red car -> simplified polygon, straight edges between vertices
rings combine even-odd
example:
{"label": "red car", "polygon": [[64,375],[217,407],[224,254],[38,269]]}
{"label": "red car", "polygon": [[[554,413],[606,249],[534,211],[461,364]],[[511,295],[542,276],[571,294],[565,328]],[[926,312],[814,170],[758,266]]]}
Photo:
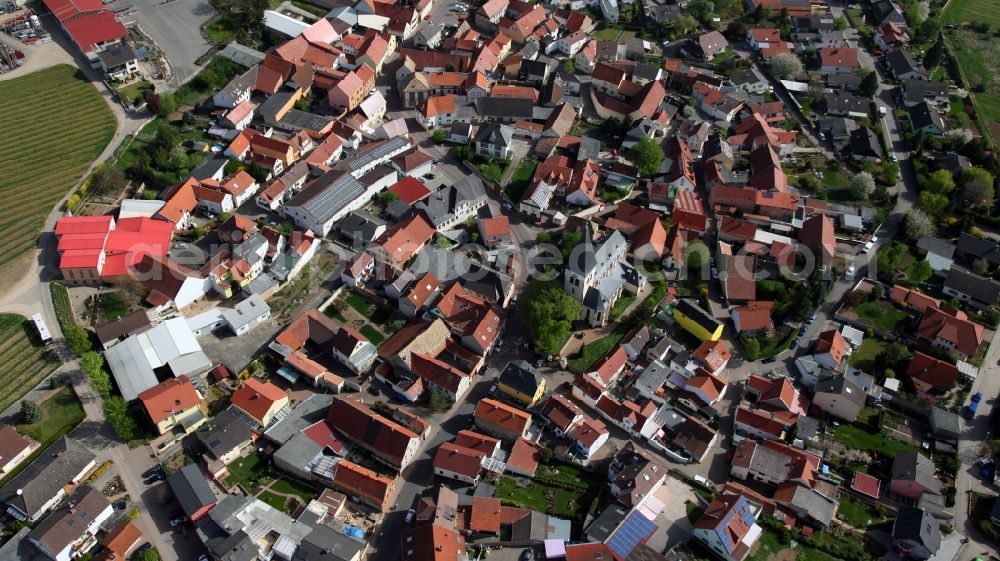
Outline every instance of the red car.
{"label": "red car", "polygon": [[462,15],[458,17],[458,21],[461,22],[467,21],[466,20],[466,16],[464,15]]}
{"label": "red car", "polygon": [[432,18],[430,17],[432,16],[428,15],[423,18],[426,21],[428,21]]}

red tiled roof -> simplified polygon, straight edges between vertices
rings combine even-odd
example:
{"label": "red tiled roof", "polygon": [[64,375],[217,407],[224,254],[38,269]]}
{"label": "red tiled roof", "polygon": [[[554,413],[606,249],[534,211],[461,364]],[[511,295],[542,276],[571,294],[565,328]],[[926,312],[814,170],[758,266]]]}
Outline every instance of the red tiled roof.
{"label": "red tiled roof", "polygon": [[233,393],[230,402],[259,422],[263,423],[264,418],[277,401],[288,398],[287,392],[268,382],[262,382],[251,376]]}
{"label": "red tiled roof", "polygon": [[442,469],[471,478],[475,478],[479,475],[481,468],[481,463],[484,455],[468,448],[463,447],[450,442],[445,442],[440,445],[434,456],[433,465],[434,469]]}
{"label": "red tiled roof", "polygon": [[836,364],[840,364],[846,353],[848,345],[843,336],[835,328],[824,332],[820,334],[817,340],[815,352],[817,354],[829,353]]}
{"label": "red tiled roof", "polygon": [[932,388],[940,392],[945,392],[954,387],[959,375],[957,367],[950,362],[936,358],[920,352],[916,352],[907,369],[906,374],[912,378],[918,390],[923,391]]}
{"label": "red tiled roof", "polygon": [[347,460],[341,460],[336,467],[332,481],[332,485],[346,494],[359,496],[377,505],[385,505],[394,483],[393,479],[382,475]]}
{"label": "red tiled roof", "polygon": [[770,310],[757,308],[745,307],[740,307],[732,310],[732,316],[739,316],[739,324],[741,331],[754,331],[773,328],[773,323]]}
{"label": "red tiled roof", "polygon": [[506,462],[510,466],[522,473],[533,475],[537,469],[540,461],[540,455],[538,446],[522,438],[518,438],[514,443]]}
{"label": "red tiled roof", "polygon": [[475,532],[484,532],[488,533],[499,534],[501,526],[501,502],[498,498],[477,496],[472,499],[471,513],[469,521],[470,529]]}
{"label": "red tiled roof", "polygon": [[851,485],[851,489],[875,499],[878,499],[880,494],[880,480],[874,477],[859,471],[860,472],[855,472],[853,480]]}
{"label": "red tiled roof", "polygon": [[603,435],[608,434],[608,430],[603,422],[597,419],[586,418],[573,433],[573,438],[589,448],[599,438]]}
{"label": "red tiled roof", "polygon": [[509,236],[511,232],[508,217],[504,216],[480,219],[479,228],[483,236],[488,237],[496,237]]}
{"label": "red tiled roof", "polygon": [[565,546],[565,561],[610,561],[616,558],[609,546],[603,543],[582,543],[569,545]]}
{"label": "red tiled roof", "polygon": [[398,196],[400,200],[411,206],[417,202],[424,199],[430,195],[430,190],[422,183],[416,179],[410,176],[405,176],[387,189]]}
{"label": "red tiled roof", "polygon": [[462,430],[458,432],[454,441],[456,445],[476,451],[482,454],[491,456],[495,451],[497,446],[500,442],[498,439],[469,430]]}
{"label": "red tiled roof", "polygon": [[830,66],[853,67],[858,66],[858,52],[856,48],[842,47],[838,47],[832,48],[826,47],[820,49],[821,66]]}
{"label": "red tiled roof", "polygon": [[720,340],[716,341],[707,340],[701,343],[691,357],[702,362],[713,372],[717,370],[731,358],[732,354],[726,343]]}
{"label": "red tiled roof", "polygon": [[583,415],[582,410],[574,403],[564,396],[557,394],[553,394],[542,408],[542,414],[551,424],[565,433],[571,428],[575,420]]}
{"label": "red tiled roof", "polygon": [[151,421],[155,424],[168,418],[173,414],[182,412],[198,405],[201,399],[193,384],[184,374],[167,380],[138,394],[138,398],[143,404]]}
{"label": "red tiled roof", "polygon": [[358,400],[347,397],[334,397],[328,412],[327,419],[336,429],[356,443],[360,443],[376,452],[389,461],[400,464],[411,441],[418,438],[414,432],[389,419],[377,414]]}
{"label": "red tiled roof", "polygon": [[476,420],[482,422],[491,427],[496,427],[512,434],[522,434],[531,422],[531,416],[524,411],[492,399],[486,398],[479,402],[474,413]]}
{"label": "red tiled roof", "polygon": [[619,345],[591,368],[590,373],[594,374],[606,385],[610,383],[621,371],[625,366],[627,359],[627,354],[623,346]]}
{"label": "red tiled roof", "polygon": [[423,213],[418,212],[400,222],[392,229],[381,236],[375,243],[383,247],[391,258],[400,262],[406,262],[430,240],[435,231],[434,227],[427,219]]}

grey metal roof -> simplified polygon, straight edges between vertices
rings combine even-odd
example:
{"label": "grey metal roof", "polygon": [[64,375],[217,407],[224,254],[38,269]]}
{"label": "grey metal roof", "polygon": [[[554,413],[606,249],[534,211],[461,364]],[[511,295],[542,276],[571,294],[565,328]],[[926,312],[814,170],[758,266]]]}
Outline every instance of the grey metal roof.
{"label": "grey metal roof", "polygon": [[863,407],[867,398],[867,393],[844,376],[837,376],[822,379],[817,382],[815,389],[816,394],[824,393],[831,394],[835,394],[848,399],[861,407]]}
{"label": "grey metal roof", "polygon": [[227,157],[219,156],[213,156],[206,159],[203,163],[191,170],[190,176],[200,180],[211,178],[224,169],[229,160]]}
{"label": "grey metal roof", "polygon": [[247,67],[253,66],[263,61],[265,57],[264,53],[233,41],[220,51],[219,55],[232,61]]}
{"label": "grey metal roof", "polygon": [[823,97],[828,113],[847,113],[851,112],[868,114],[869,100],[861,97],[848,94],[839,94],[827,93]]}
{"label": "grey metal roof", "polygon": [[387,160],[392,155],[409,147],[411,143],[407,138],[401,137],[394,137],[382,142],[373,148],[367,150],[356,157],[345,161],[348,169],[353,173],[366,167],[374,162]]}
{"label": "grey metal roof", "polygon": [[923,236],[918,240],[917,245],[918,248],[927,252],[946,259],[952,259],[956,248],[954,244],[929,236]]}
{"label": "grey metal roof", "polygon": [[495,118],[508,119],[533,119],[535,106],[533,100],[517,98],[507,98],[485,97],[485,98],[476,98],[475,103],[476,112],[481,119]]}
{"label": "grey metal roof", "polygon": [[949,411],[936,407],[931,407],[929,419],[929,423],[936,438],[944,440],[957,440],[961,432],[961,421],[958,415]]}
{"label": "grey metal roof", "polygon": [[222,314],[233,330],[237,331],[244,326],[256,320],[265,315],[270,313],[270,308],[260,295],[256,294],[252,294],[247,298],[240,302],[230,309],[223,309]]}
{"label": "grey metal roof", "polygon": [[289,415],[269,428],[264,434],[265,438],[281,445],[297,433],[318,421],[326,418],[326,412],[332,401],[332,396],[325,394],[312,394],[306,399],[296,404]]}
{"label": "grey metal roof", "polygon": [[356,199],[364,194],[366,188],[350,174],[337,170],[332,170],[319,177],[311,183],[302,191],[285,204],[290,207],[300,207],[312,216],[317,223],[324,223],[330,219]]}
{"label": "grey metal roof", "polygon": [[360,540],[349,537],[326,525],[317,525],[302,541],[294,556],[292,561],[350,561],[356,558],[362,550],[366,548],[366,543]]}
{"label": "grey metal roof", "polygon": [[202,508],[215,502],[216,498],[209,485],[204,474],[197,464],[188,464],[169,477],[167,482],[185,513],[190,516]]}
{"label": "grey metal roof", "polygon": [[806,512],[809,517],[825,526],[829,525],[833,519],[834,513],[838,505],[837,501],[829,498],[823,495],[811,488],[801,485],[797,485],[792,497],[789,502],[796,507]]}
{"label": "grey metal roof", "polygon": [[51,445],[16,476],[8,481],[0,490],[0,500],[30,516],[34,515],[41,507],[63,489],[64,485],[82,472],[87,465],[95,461],[96,456],[74,440],[64,437]]}
{"label": "grey metal roof", "polygon": [[941,482],[935,478],[936,469],[934,463],[928,458],[919,452],[915,451],[901,451],[896,453],[892,467],[892,480],[911,481],[918,482],[933,493],[940,494]]}
{"label": "grey metal roof", "polygon": [[424,210],[428,218],[436,227],[446,222],[454,216],[460,206],[471,205],[477,205],[486,201],[486,193],[482,181],[478,176],[468,175],[453,185],[449,185],[437,191],[415,205]]}

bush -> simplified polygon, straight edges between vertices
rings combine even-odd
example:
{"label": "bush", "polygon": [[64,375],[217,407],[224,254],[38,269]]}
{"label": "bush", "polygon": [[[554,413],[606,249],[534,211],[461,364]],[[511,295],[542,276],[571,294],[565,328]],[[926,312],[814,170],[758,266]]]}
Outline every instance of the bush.
{"label": "bush", "polygon": [[112,396],[104,401],[103,410],[107,420],[114,430],[116,435],[121,441],[126,442],[134,438],[136,431],[136,424],[134,420],[130,415],[128,409],[128,404],[121,396]]}
{"label": "bush", "polygon": [[21,402],[21,413],[22,419],[25,424],[32,424],[41,420],[43,413],[39,404],[28,399],[26,399]]}
{"label": "bush", "polygon": [[76,325],[64,327],[64,336],[69,347],[72,352],[79,357],[84,355],[92,349],[92,345],[90,341],[88,332],[84,329]]}

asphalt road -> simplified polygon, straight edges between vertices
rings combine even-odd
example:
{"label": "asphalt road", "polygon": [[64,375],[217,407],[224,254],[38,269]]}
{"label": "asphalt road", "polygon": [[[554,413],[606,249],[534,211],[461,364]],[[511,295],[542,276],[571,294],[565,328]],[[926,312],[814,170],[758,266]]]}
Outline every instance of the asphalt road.
{"label": "asphalt road", "polygon": [[127,24],[135,21],[166,55],[173,74],[167,82],[170,90],[175,89],[192,77],[200,69],[194,62],[212,46],[202,37],[200,27],[217,11],[205,0],[170,0],[166,2],[162,0],[116,0],[107,6],[120,14],[120,20]]}

